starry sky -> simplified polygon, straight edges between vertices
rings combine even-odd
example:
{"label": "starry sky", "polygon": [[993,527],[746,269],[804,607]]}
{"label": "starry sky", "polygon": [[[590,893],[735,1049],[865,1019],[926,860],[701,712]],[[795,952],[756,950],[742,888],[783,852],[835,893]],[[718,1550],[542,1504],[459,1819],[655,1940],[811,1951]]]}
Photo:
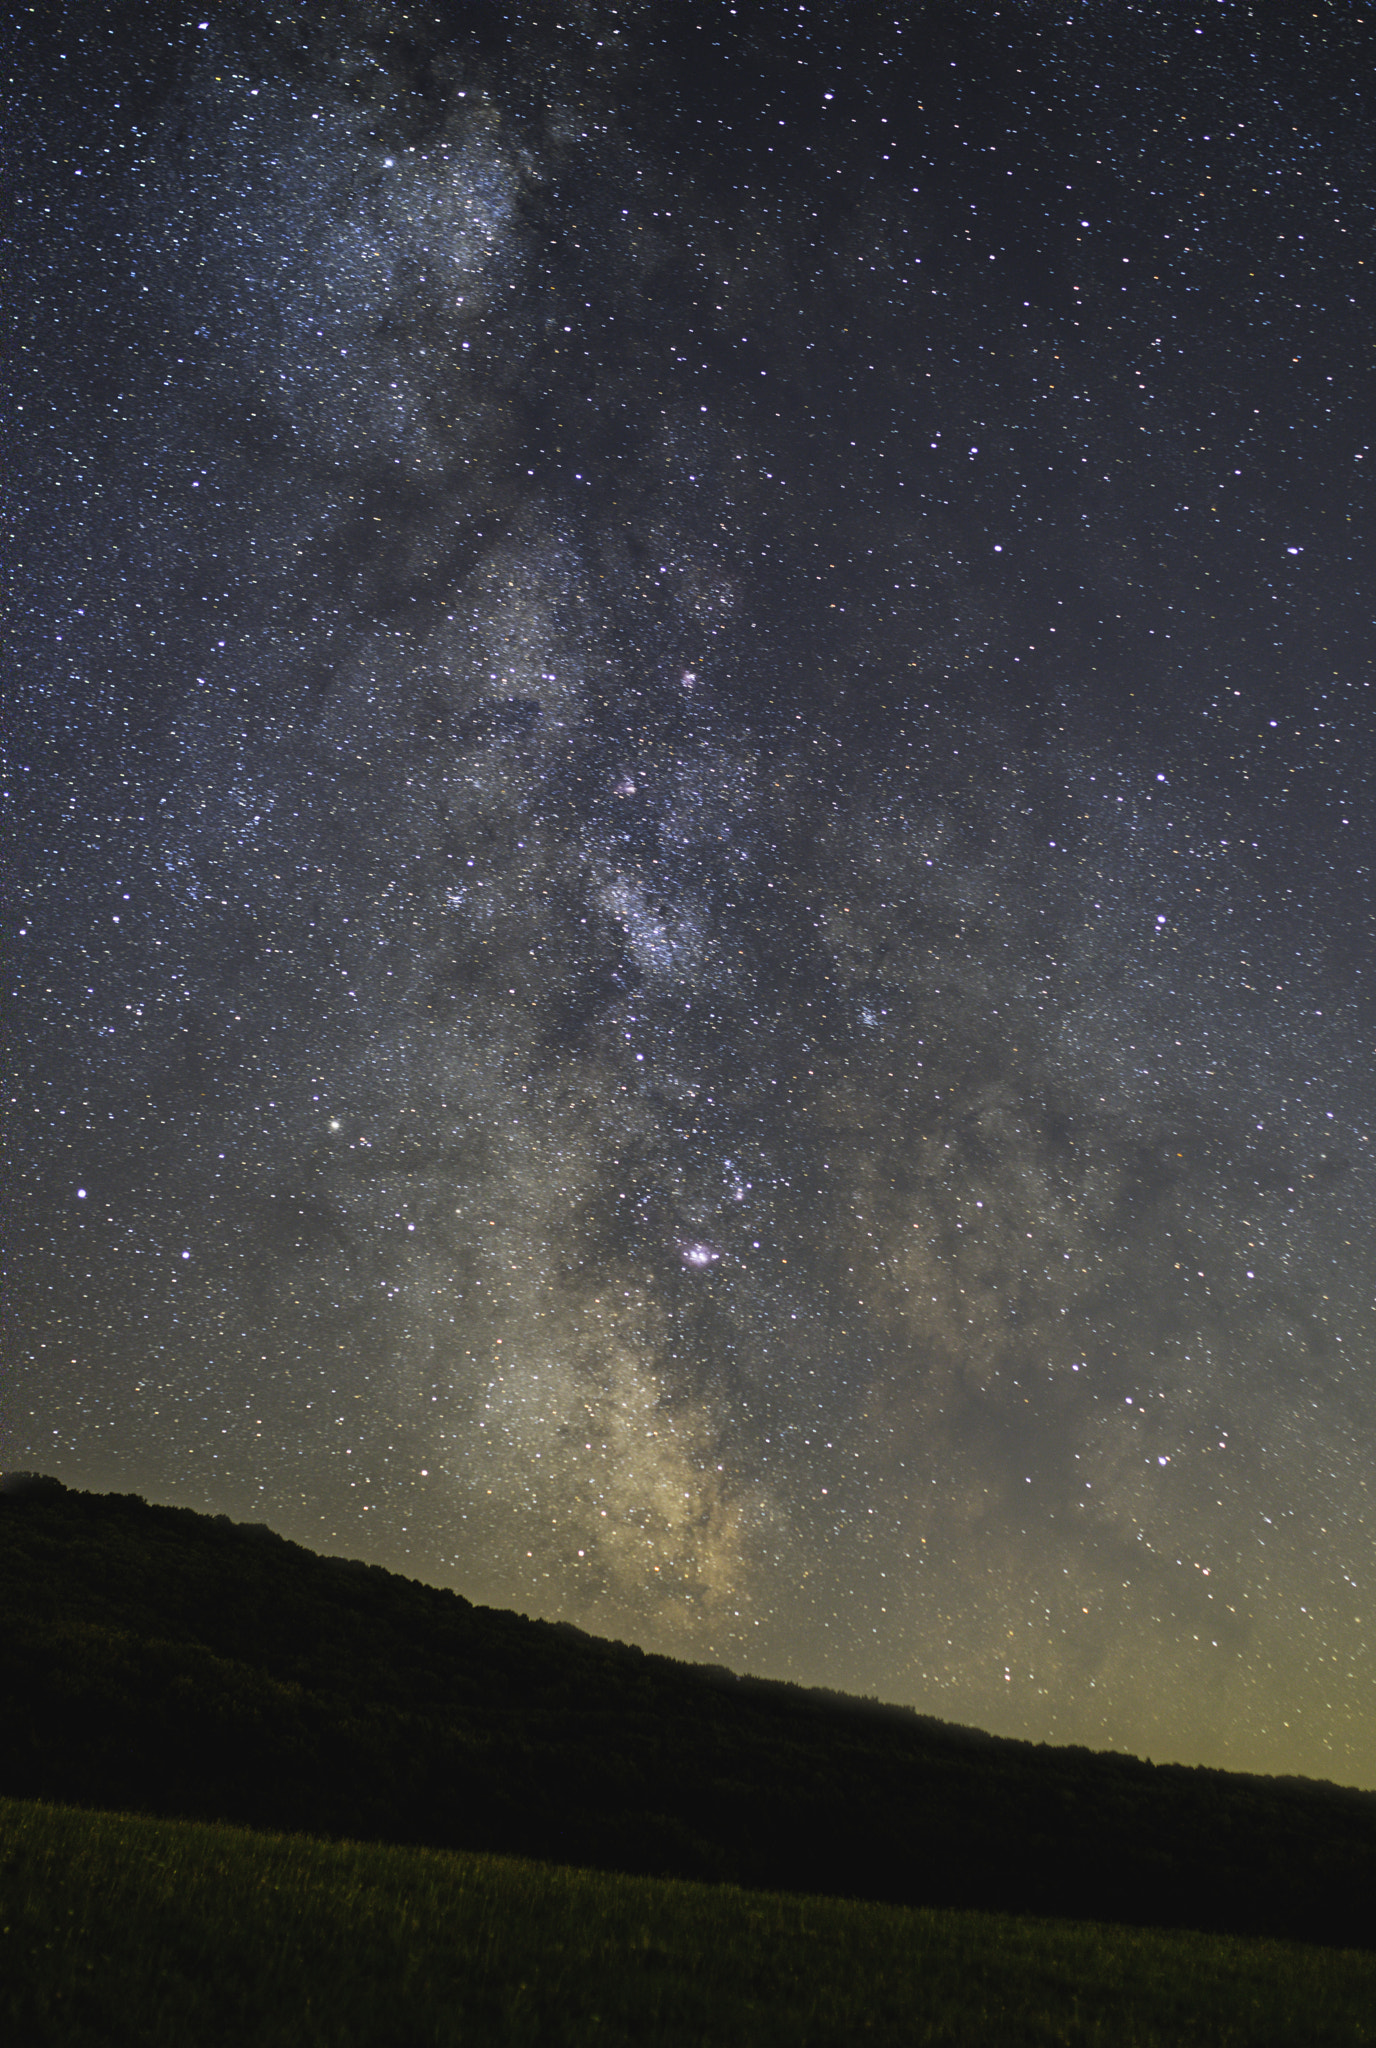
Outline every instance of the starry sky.
{"label": "starry sky", "polygon": [[10,607],[5,765],[12,1098],[3,1462],[232,1515],[495,1602],[691,1658],[879,1696],[1002,1733],[1376,1787],[1376,928],[1372,624],[1373,13],[1369,5],[1169,4],[694,5],[71,4],[13,10],[7,53]]}

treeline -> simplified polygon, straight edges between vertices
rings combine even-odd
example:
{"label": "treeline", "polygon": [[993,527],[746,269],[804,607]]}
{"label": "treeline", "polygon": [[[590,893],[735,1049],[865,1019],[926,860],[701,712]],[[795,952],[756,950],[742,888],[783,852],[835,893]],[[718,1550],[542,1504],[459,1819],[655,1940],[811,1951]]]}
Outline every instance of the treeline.
{"label": "treeline", "polygon": [[494,1609],[359,1563],[320,1557],[257,1526],[13,1477],[0,1488],[0,1792],[358,1839],[494,1850],[621,1871],[718,1879],[772,1889],[1274,1936],[1376,1949],[1376,1795],[1311,1781],[1266,1779],[990,1737],[901,1710],[679,1662]]}

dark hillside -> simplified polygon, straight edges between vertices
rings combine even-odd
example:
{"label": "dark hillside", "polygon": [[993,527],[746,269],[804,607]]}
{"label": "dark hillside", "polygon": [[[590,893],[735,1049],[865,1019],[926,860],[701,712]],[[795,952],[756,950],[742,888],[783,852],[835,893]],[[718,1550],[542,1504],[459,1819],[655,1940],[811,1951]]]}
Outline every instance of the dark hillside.
{"label": "dark hillside", "polygon": [[780,1889],[1270,1935],[1376,1949],[1376,1795],[1309,1781],[1271,1780],[993,1738],[909,1712],[677,1662],[493,1609],[358,1563],[320,1557],[262,1529],[141,1501],[10,1481],[0,1495],[0,1601],[5,1665],[0,1694],[0,1792],[365,1839],[493,1849],[618,1870],[726,1879]]}

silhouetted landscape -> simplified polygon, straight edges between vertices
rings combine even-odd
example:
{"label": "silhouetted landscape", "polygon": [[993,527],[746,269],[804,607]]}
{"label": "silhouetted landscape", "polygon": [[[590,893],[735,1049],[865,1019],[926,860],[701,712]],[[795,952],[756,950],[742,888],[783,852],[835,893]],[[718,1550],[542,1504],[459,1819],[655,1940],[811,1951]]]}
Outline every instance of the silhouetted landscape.
{"label": "silhouetted landscape", "polygon": [[1376,1947],[1376,1794],[1310,1780],[1269,1779],[992,1737],[905,1709],[682,1663],[469,1601],[359,1562],[319,1556],[258,1526],[12,1473],[0,1493],[0,1585],[8,1681],[0,1692],[0,1793],[354,1840],[505,1852],[572,1865],[914,1905],[950,1906]]}

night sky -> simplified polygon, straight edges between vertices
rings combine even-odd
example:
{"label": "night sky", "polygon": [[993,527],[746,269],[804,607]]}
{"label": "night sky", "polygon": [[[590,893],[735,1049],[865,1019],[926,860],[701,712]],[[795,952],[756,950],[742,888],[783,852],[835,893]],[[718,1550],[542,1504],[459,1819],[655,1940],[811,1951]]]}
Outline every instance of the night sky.
{"label": "night sky", "polygon": [[9,17],[6,512],[15,542],[5,692],[12,1111],[3,1463],[270,1524],[305,1543],[678,1655],[878,1696],[1003,1733],[1376,1787],[1376,694],[1372,689],[1376,18],[1368,5],[940,4],[927,6],[208,4],[32,6]]}

